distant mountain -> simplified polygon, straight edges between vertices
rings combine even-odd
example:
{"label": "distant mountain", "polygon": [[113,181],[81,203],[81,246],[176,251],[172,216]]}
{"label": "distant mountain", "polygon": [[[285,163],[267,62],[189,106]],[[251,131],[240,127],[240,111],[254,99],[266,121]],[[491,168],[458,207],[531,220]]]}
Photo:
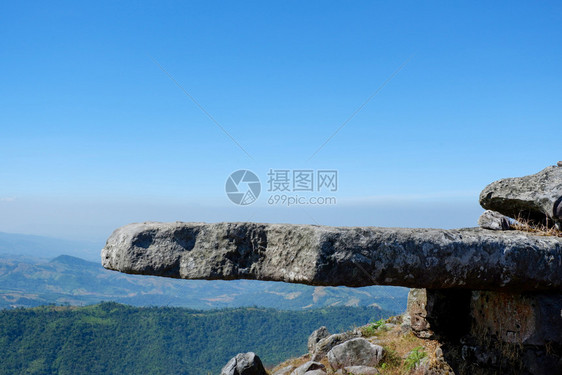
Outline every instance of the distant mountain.
{"label": "distant mountain", "polygon": [[106,270],[99,264],[68,255],[61,255],[51,260],[9,255],[0,255],[0,308],[15,307],[32,307],[47,304],[85,305],[109,300],[136,306],[176,306],[203,309],[248,306],[256,306],[289,309],[304,309],[329,306],[375,306],[398,314],[406,309],[407,288],[377,286],[361,288],[329,287],[314,287],[297,284],[246,280],[226,281],[180,280],[146,276],[124,274]]}
{"label": "distant mountain", "polygon": [[104,243],[98,243],[82,241],[74,241],[34,235],[18,234],[0,232],[0,254],[18,256],[51,259],[62,254],[67,254],[83,258],[94,261],[99,253]]}

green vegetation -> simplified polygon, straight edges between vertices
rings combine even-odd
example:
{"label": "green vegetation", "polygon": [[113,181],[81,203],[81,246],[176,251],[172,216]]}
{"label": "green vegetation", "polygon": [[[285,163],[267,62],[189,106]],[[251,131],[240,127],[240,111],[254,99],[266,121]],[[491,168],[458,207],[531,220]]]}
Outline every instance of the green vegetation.
{"label": "green vegetation", "polygon": [[384,329],[385,327],[386,322],[383,318],[380,319],[372,324],[373,328],[376,329]]}
{"label": "green vegetation", "polygon": [[2,356],[0,374],[187,374],[192,375],[218,373],[231,357],[240,352],[255,351],[266,365],[272,365],[307,352],[306,341],[309,334],[323,324],[332,332],[342,331],[380,318],[387,313],[377,309],[366,307],[337,307],[300,311],[283,311],[260,308],[241,308],[205,311],[180,308],[137,308],[110,302],[83,307],[46,306],[29,309],[0,310],[0,352]]}
{"label": "green vegetation", "polygon": [[379,330],[385,330],[386,328],[386,321],[382,318],[366,326],[362,327],[362,332],[364,336],[369,337],[376,335],[378,329]]}
{"label": "green vegetation", "polygon": [[418,346],[411,351],[406,358],[404,362],[404,364],[407,370],[412,370],[416,368],[427,355],[423,346]]}

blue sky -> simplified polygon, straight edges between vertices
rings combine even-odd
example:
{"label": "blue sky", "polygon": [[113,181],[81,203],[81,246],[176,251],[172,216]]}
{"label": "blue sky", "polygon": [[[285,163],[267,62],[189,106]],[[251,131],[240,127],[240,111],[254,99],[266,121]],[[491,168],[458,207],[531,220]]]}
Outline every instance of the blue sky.
{"label": "blue sky", "polygon": [[[144,220],[299,222],[338,225],[420,226],[447,227],[475,225],[479,212],[478,193],[487,184],[499,178],[534,173],[561,159],[560,136],[562,121],[562,5],[558,2],[442,2],[306,1],[234,2],[22,2],[0,4],[0,231],[39,234],[101,241],[117,226]],[[269,169],[334,169],[338,171],[337,205],[326,207],[268,207],[265,192],[254,205],[241,207],[231,204],[223,190],[228,174],[239,169],[251,169],[264,181]],[[248,157],[159,67],[159,63],[252,157]],[[377,90],[381,90],[310,160],[311,155]]]}

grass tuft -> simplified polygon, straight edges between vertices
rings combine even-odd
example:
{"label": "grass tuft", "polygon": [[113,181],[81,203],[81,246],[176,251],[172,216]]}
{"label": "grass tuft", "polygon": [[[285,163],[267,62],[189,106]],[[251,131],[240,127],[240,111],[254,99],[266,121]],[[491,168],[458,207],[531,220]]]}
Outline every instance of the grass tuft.
{"label": "grass tuft", "polygon": [[551,236],[562,237],[562,231],[557,229],[556,226],[551,226],[542,223],[538,224],[520,216],[510,225],[511,229],[523,231],[532,233],[536,235],[545,236]]}

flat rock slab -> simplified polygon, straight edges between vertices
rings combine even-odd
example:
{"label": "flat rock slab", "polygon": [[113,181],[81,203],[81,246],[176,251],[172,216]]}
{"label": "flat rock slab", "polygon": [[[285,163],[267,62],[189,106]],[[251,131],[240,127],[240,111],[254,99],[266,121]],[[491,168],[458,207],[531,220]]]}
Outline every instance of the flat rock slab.
{"label": "flat rock slab", "polygon": [[127,225],[114,231],[102,252],[102,265],[106,268],[132,274],[140,274],[189,279],[252,279],[324,286],[349,286],[390,285],[433,289],[456,288],[483,290],[529,291],[538,290],[562,291],[562,238],[541,236],[519,231],[494,231],[478,228],[456,229],[452,230],[363,227],[334,227],[307,225],[244,223],[169,223],[147,222]]}

